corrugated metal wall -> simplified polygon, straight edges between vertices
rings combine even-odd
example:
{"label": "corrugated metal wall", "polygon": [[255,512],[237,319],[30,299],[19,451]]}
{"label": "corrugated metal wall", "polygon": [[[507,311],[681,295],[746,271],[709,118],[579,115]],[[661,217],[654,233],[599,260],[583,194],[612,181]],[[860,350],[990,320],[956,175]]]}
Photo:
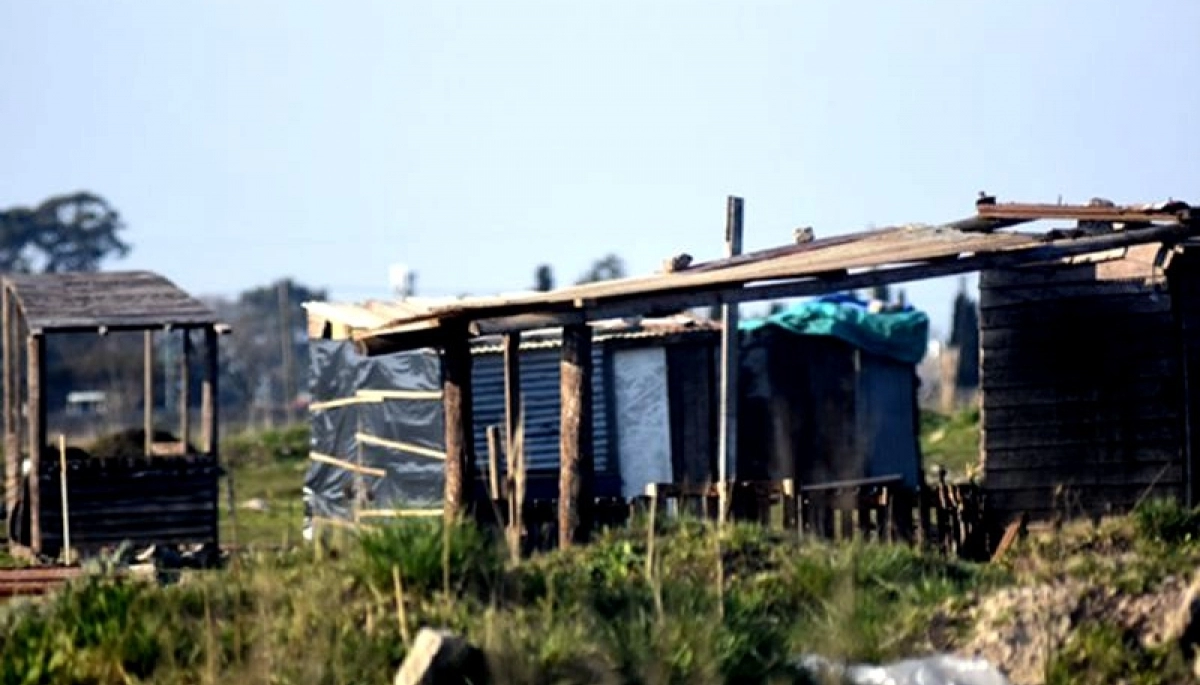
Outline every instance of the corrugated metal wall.
{"label": "corrugated metal wall", "polygon": [[[557,471],[560,458],[560,374],[561,352],[558,347],[523,351],[520,358],[521,393],[525,411],[525,445],[527,465],[531,471]],[[486,427],[492,425],[504,426],[504,386],[503,355],[496,353],[483,353],[475,356],[473,362],[473,376],[475,443],[481,472],[486,473],[487,466]],[[610,470],[609,415],[607,397],[604,344],[598,343],[593,346],[594,449],[595,467],[598,472]]]}
{"label": "corrugated metal wall", "polygon": [[1130,508],[1145,494],[1181,496],[1185,488],[1180,340],[1168,292],[1145,281],[1152,273],[1145,250],[1134,250],[1126,260],[1101,264],[985,271],[981,276],[980,310],[985,482],[991,509],[1006,519],[1022,511],[1042,520],[1058,514],[1075,516]]}

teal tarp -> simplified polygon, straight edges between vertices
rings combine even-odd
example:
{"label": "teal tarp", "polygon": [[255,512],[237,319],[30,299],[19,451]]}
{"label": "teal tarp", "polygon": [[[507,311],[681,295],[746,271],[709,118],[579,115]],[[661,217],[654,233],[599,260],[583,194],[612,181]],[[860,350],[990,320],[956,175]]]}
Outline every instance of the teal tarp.
{"label": "teal tarp", "polygon": [[802,335],[825,335],[837,337],[865,351],[909,364],[917,364],[924,358],[928,343],[928,316],[924,313],[910,308],[898,311],[872,313],[861,303],[841,299],[834,301],[813,301],[793,307],[763,319],[743,321],[739,327],[739,331],[750,332],[769,326],[774,326]]}

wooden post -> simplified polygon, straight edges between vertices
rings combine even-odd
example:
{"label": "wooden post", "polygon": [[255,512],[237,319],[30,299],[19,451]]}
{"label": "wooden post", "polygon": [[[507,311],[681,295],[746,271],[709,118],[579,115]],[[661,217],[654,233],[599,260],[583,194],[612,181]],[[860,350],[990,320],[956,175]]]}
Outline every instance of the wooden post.
{"label": "wooden post", "polygon": [[219,438],[217,425],[218,419],[217,411],[218,381],[218,349],[217,336],[215,330],[211,328],[205,328],[205,337],[206,371],[202,385],[201,412],[204,452],[210,456],[217,456],[217,442]]}
{"label": "wooden post", "polygon": [[487,427],[486,433],[488,454],[488,473],[489,495],[492,500],[497,500],[501,498],[499,463],[500,444],[499,427],[492,425]]}
{"label": "wooden post", "polygon": [[[739,347],[737,303],[722,305],[720,397],[718,472],[720,502],[718,523],[723,525],[729,516],[730,494],[730,481],[737,478],[737,434]],[[735,257],[742,252],[743,202],[741,198],[731,196],[727,200],[726,257]]]}
{"label": "wooden post", "polygon": [[446,522],[453,522],[469,513],[475,480],[474,475],[474,450],[472,381],[472,359],[466,329],[458,329],[450,332],[442,353],[444,420],[446,457],[443,512]]}
{"label": "wooden post", "polygon": [[592,349],[591,327],[586,324],[566,326],[562,334],[560,445],[561,457],[559,499],[559,546],[565,548],[576,542],[585,543],[590,537],[592,522],[594,466],[593,446]]}
{"label": "wooden post", "polygon": [[192,351],[191,331],[187,329],[182,329],[182,357],[180,365],[180,396],[179,403],[180,439],[183,445],[184,454],[189,454],[190,419],[191,373],[190,375]]}
{"label": "wooden post", "polygon": [[153,391],[154,349],[154,332],[147,329],[144,333],[144,363],[143,384],[144,410],[143,414],[144,434],[144,450],[145,456],[151,456],[154,439],[154,416],[153,411],[154,395]]}
{"label": "wooden post", "polygon": [[70,538],[68,492],[68,478],[66,454],[67,452],[65,435],[59,435],[60,487],[63,551],[63,560],[65,564],[72,564]]}
{"label": "wooden post", "polygon": [[8,288],[4,286],[2,303],[3,327],[3,375],[5,482],[5,512],[10,521],[16,510],[19,490],[21,454],[19,426],[18,367],[19,348],[16,333],[18,326],[16,308]]}
{"label": "wooden post", "polygon": [[[205,339],[205,373],[202,389],[202,406],[201,410],[204,436],[205,453],[218,465],[220,464],[219,443],[220,438],[219,423],[219,337],[216,329],[210,326],[204,329]],[[231,467],[225,475],[227,495],[233,544],[237,544],[237,532],[238,528],[233,469]],[[219,493],[213,509],[213,520],[211,524],[214,538],[213,545],[218,545],[220,540]]]}
{"label": "wooden post", "polygon": [[505,395],[505,470],[512,472],[515,448],[514,442],[519,429],[518,423],[521,419],[520,358],[520,332],[503,335],[503,352]]}
{"label": "wooden post", "polygon": [[43,392],[45,377],[45,341],[42,335],[30,335],[27,340],[28,388],[28,420],[29,430],[28,441],[30,469],[29,482],[29,500],[31,548],[34,554],[40,554],[42,547],[40,512],[40,456],[46,444],[46,430],[45,426],[46,408],[45,397]]}

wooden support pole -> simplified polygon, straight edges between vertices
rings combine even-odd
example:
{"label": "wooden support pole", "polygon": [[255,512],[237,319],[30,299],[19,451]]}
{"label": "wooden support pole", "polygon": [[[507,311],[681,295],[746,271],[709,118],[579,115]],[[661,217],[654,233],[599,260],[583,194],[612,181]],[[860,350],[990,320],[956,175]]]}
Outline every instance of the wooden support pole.
{"label": "wooden support pole", "polygon": [[201,418],[203,434],[203,451],[210,456],[217,456],[217,442],[219,438],[217,426],[218,418],[217,411],[218,381],[218,347],[216,331],[208,327],[205,331],[205,362],[206,370],[202,386],[201,407]]}
{"label": "wooden support pole", "polygon": [[19,491],[21,454],[19,426],[18,369],[18,358],[20,353],[16,333],[19,323],[16,314],[16,308],[8,288],[6,286],[3,290],[2,312],[3,316],[3,377],[5,480],[5,512],[10,521],[16,510]]}
{"label": "wooden support pole", "polygon": [[559,499],[559,544],[563,549],[575,543],[586,543],[590,537],[592,522],[594,467],[593,445],[592,348],[591,327],[585,324],[564,327],[562,336],[560,449],[561,455]]}
{"label": "wooden support pole", "polygon": [[154,380],[154,332],[147,330],[144,334],[143,398],[144,406],[143,416],[144,432],[144,450],[145,456],[151,456],[153,452],[154,434],[154,414],[153,410],[154,398],[153,386]]}
{"label": "wooden support pole", "polygon": [[518,424],[521,420],[520,357],[520,332],[505,334],[503,338],[503,353],[505,393],[505,470],[512,472],[515,448],[514,441],[519,429]]}
{"label": "wooden support pole", "polygon": [[40,335],[30,335],[27,340],[28,388],[28,422],[29,428],[28,443],[30,468],[29,483],[30,546],[34,554],[40,554],[42,547],[42,540],[40,514],[40,460],[41,454],[46,445],[46,405],[44,392],[45,370],[45,339]]}
{"label": "wooden support pole", "polygon": [[68,489],[67,451],[65,435],[60,434],[59,439],[60,492],[61,505],[63,550],[62,557],[65,564],[71,564],[72,560],[70,540]]}
{"label": "wooden support pole", "polygon": [[488,454],[488,473],[489,495],[492,500],[497,500],[501,498],[500,477],[500,438],[498,426],[492,425],[487,427],[486,433]]}
{"label": "wooden support pole", "polygon": [[[720,385],[720,405],[718,449],[718,477],[720,489],[719,524],[725,524],[729,514],[731,480],[736,480],[737,468],[737,451],[738,375],[739,367],[738,304],[727,303],[722,306],[721,362]],[[743,216],[743,202],[741,198],[731,196],[727,200],[726,257],[736,257],[742,250]]]}
{"label": "wooden support pole", "polygon": [[192,354],[192,348],[191,331],[187,329],[182,329],[182,356],[180,364],[180,396],[179,403],[180,439],[183,445],[183,450],[185,454],[189,453],[190,435],[191,360]]}
{"label": "wooden support pole", "polygon": [[[220,465],[220,451],[219,372],[219,335],[214,327],[204,328],[205,373],[202,388],[202,398],[201,419],[203,424],[205,452],[216,464]],[[236,546],[238,528],[234,476],[233,469],[229,469],[225,475],[226,489],[232,535],[232,542]],[[217,494],[212,511],[213,515],[211,526],[214,545],[219,545],[220,539],[219,494]]]}
{"label": "wooden support pole", "polygon": [[466,329],[451,332],[442,353],[444,420],[446,457],[443,512],[447,522],[453,522],[470,513],[474,482],[474,448],[472,384],[471,380],[472,360]]}

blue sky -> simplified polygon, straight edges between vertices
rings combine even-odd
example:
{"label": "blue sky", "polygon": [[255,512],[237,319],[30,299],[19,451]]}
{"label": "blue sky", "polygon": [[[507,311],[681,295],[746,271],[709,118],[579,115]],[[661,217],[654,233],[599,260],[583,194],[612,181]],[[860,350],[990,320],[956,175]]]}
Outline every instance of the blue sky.
{"label": "blue sky", "polygon": [[[561,282],[571,281],[606,252],[622,255],[634,273],[650,272],[680,250],[703,259],[721,254],[726,195],[745,197],[747,250],[785,243],[796,225],[813,225],[820,237],[888,223],[947,221],[969,215],[980,189],[1014,201],[1156,200],[1171,196],[1200,203],[1200,45],[1189,38],[1200,23],[1200,3],[1190,0],[1131,1],[629,2],[172,2],[0,0],[0,207],[34,203],[53,193],[85,188],[104,195],[124,214],[134,253],[113,267],[154,268],[199,294],[230,294],[287,275],[350,299],[386,294],[388,264],[402,261],[416,269],[422,294],[485,294],[528,287],[537,263],[550,262]],[[909,286],[909,297],[944,329],[954,280]]]}

